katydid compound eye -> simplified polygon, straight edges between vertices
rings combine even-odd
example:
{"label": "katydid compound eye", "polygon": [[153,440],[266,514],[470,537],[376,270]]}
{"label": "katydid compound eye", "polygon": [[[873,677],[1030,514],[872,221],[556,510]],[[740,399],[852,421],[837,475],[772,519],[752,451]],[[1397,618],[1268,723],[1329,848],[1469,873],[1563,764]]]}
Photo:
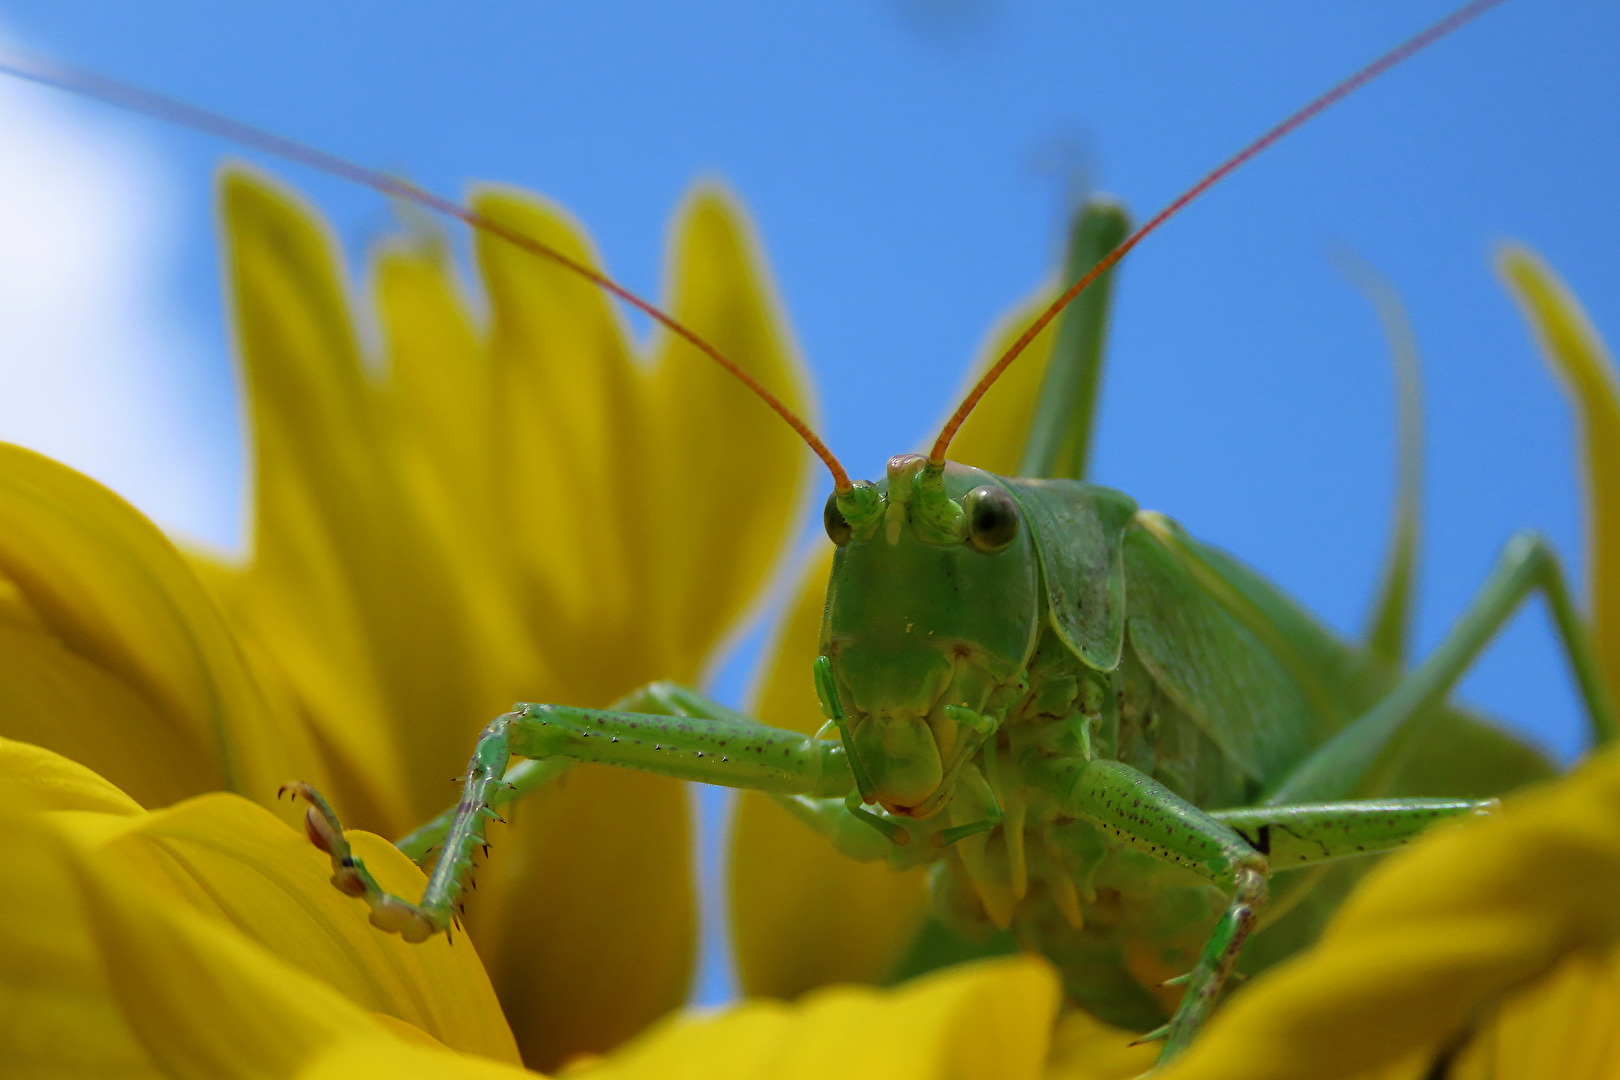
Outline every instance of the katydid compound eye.
{"label": "katydid compound eye", "polygon": [[1006,549],[1016,537],[1019,524],[1019,514],[1014,498],[1001,487],[987,485],[972,489],[965,498],[963,504],[967,520],[968,540],[975,549],[987,554],[994,554]]}
{"label": "katydid compound eye", "polygon": [[846,545],[852,537],[852,528],[837,505],[837,494],[830,495],[824,507],[823,516],[825,531],[835,545],[841,547]]}

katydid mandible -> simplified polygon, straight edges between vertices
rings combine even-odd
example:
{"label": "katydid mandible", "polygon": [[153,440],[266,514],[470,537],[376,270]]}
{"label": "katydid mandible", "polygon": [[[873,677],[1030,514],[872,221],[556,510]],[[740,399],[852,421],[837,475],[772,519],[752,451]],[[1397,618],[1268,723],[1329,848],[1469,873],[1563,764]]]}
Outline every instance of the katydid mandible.
{"label": "katydid mandible", "polygon": [[[605,710],[523,703],[491,723],[477,742],[460,804],[398,843],[419,862],[438,852],[424,896],[416,903],[384,893],[348,847],[327,801],[303,784],[310,838],[332,858],[335,885],[370,905],[372,923],[416,941],[449,929],[471,856],[500,807],[589,761],[764,792],[851,857],[931,867],[935,915],[913,960],[926,967],[939,940],[970,941],[1009,931],[1060,967],[1070,999],[1105,1020],[1164,1040],[1164,1061],[1183,1051],[1212,1011],[1251,934],[1265,928],[1247,962],[1258,967],[1310,935],[1349,876],[1321,885],[1328,865],[1405,844],[1436,820],[1487,811],[1492,795],[1545,770],[1532,751],[1444,703],[1451,686],[1530,592],[1546,595],[1598,742],[1615,733],[1580,622],[1551,551],[1536,536],[1515,537],[1460,623],[1428,661],[1402,675],[1397,640],[1407,612],[1404,591],[1387,588],[1377,635],[1364,646],[1346,646],[1253,572],[1120,493],[1082,481],[1106,318],[1109,268],[1147,234],[1227,173],[1342,96],[1499,1],[1476,0],[1329,91],[1217,169],[1133,234],[1118,206],[1096,201],[1076,222],[1067,272],[1071,285],[983,377],[926,455],[897,455],[878,483],[852,482],[823,443],[770,393],[687,329],[598,273],[508,228],[402,182],[201,111],[83,73],[42,66],[8,70],[232,138],[427,205],[581,273],[685,338],[747,383],[826,461],[836,484],[823,518],[836,552],[813,679],[827,724],[817,738],[768,727],[680,686],[655,682]],[[1057,343],[1017,479],[946,461],[952,434],[995,377],[1061,312]]]}

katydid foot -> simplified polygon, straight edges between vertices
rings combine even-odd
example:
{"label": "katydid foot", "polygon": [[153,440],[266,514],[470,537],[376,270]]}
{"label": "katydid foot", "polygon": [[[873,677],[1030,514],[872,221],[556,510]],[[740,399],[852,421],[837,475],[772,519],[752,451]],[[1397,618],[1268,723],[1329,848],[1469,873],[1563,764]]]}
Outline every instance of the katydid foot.
{"label": "katydid foot", "polygon": [[387,932],[400,934],[407,942],[420,943],[437,933],[449,931],[453,914],[448,903],[438,905],[416,904],[384,891],[369,872],[363,861],[353,854],[337,816],[327,800],[310,784],[292,781],[278,790],[278,799],[284,794],[310,803],[305,815],[305,831],[311,843],[330,857],[333,872],[330,883],[346,895],[365,900],[370,909],[369,921],[374,926]]}

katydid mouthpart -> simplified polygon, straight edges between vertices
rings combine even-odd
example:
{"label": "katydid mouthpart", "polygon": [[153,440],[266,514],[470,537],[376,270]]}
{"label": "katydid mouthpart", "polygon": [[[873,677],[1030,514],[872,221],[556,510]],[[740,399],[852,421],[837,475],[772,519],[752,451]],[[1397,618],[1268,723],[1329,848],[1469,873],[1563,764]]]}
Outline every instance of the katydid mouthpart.
{"label": "katydid mouthpart", "polygon": [[[824,739],[769,728],[678,685],[653,683],[605,710],[525,703],[492,722],[476,745],[460,805],[398,842],[413,858],[439,851],[425,895],[415,903],[384,893],[346,845],[336,816],[319,793],[300,783],[311,840],[332,858],[335,885],[369,904],[373,923],[415,941],[449,929],[465,872],[499,808],[588,761],[765,792],[851,857],[932,867],[937,928],[961,940],[1011,932],[1059,966],[1070,999],[1105,1020],[1165,1039],[1165,1059],[1184,1051],[1214,1007],[1252,932],[1275,955],[1310,935],[1338,894],[1320,881],[1328,864],[1400,846],[1436,820],[1487,811],[1491,795],[1543,767],[1527,749],[1444,703],[1449,690],[1522,599],[1538,589],[1548,599],[1599,742],[1612,737],[1615,720],[1596,680],[1585,635],[1551,551],[1533,536],[1514,540],[1458,627],[1428,661],[1404,675],[1368,648],[1346,646],[1251,571],[1120,493],[1082,481],[1106,317],[1108,271],[1129,249],[1220,178],[1347,93],[1498,2],[1477,0],[1357,73],[1236,155],[1134,233],[1117,206],[1095,201],[1076,224],[1066,290],[983,377],[925,455],[898,455],[877,483],[855,482],[804,422],[697,335],[588,266],[418,187],[154,95],[46,64],[8,70],[233,139],[430,207],[581,274],[683,337],[745,382],[803,436],[835,480],[823,519],[836,553],[814,678],[829,733]],[[987,387],[1061,313],[1060,338],[1017,479],[948,462],[951,437]]]}

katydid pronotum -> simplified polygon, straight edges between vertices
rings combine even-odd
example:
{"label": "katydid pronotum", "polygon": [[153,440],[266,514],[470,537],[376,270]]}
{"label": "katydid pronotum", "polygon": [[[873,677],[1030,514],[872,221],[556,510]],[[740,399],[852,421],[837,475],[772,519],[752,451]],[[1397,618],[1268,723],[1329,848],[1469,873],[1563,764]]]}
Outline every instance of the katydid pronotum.
{"label": "katydid pronotum", "polygon": [[[1070,997],[1102,1018],[1165,1036],[1167,1057],[1184,1049],[1213,1006],[1255,924],[1316,904],[1312,867],[1403,843],[1436,818],[1482,811],[1481,798],[1400,799],[1418,786],[1406,766],[1415,748],[1442,737],[1455,756],[1499,762],[1498,776],[1512,774],[1519,748],[1442,704],[1449,689],[1517,603],[1537,588],[1547,595],[1599,740],[1613,732],[1576,616],[1550,552],[1534,537],[1514,541],[1457,629],[1428,661],[1401,679],[1340,643],[1254,574],[1116,492],[1080,482],[1091,417],[1082,388],[1097,372],[1106,298],[1103,282],[1069,313],[1018,480],[945,462],[958,413],[928,456],[901,455],[878,484],[853,484],[804,426],[792,421],[831,466],[837,484],[825,520],[837,552],[815,680],[828,722],[825,738],[771,730],[681,687],[654,683],[605,711],[523,704],[487,728],[472,761],[461,806],[399,842],[417,858],[441,851],[420,904],[383,894],[344,844],[336,819],[311,789],[310,835],[332,856],[337,886],[369,902],[375,923],[416,940],[446,929],[484,822],[502,805],[589,760],[767,792],[851,856],[933,866],[939,923],[968,938],[1008,926],[1063,968]],[[1031,336],[1134,243],[1214,180],[1353,87],[1490,4],[1476,3],[1329,93],[1241,154],[1129,239],[1118,211],[1099,204],[1079,223],[1071,261],[1076,285],[1030,331]],[[76,86],[316,164],[459,216],[548,258],[556,254],[404,184],[104,82],[80,79]],[[1185,991],[1167,1025],[1137,956],[1186,954]],[[1430,793],[1465,783],[1431,762],[1422,774]]]}

